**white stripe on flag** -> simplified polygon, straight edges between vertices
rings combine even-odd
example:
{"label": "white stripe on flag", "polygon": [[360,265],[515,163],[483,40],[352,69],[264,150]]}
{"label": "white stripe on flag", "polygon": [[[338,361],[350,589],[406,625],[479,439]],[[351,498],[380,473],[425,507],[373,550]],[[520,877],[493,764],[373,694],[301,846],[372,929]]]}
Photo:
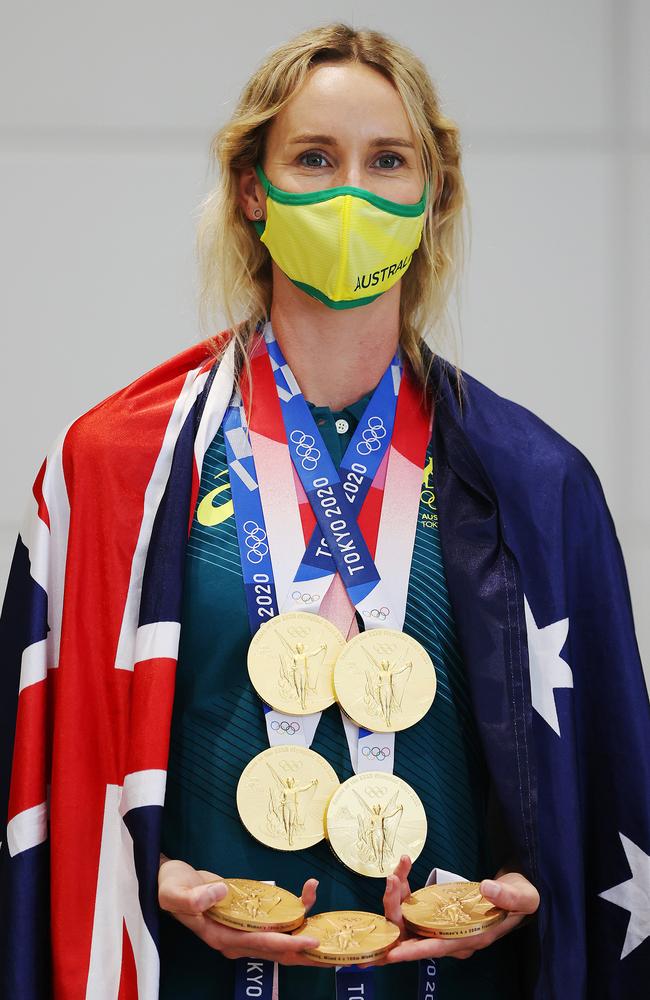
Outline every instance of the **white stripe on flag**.
{"label": "white stripe on flag", "polygon": [[24,649],[21,660],[21,665],[19,691],[20,693],[27,687],[44,680],[47,675],[47,640],[43,639],[28,646]]}
{"label": "white stripe on flag", "polygon": [[44,842],[47,838],[47,803],[43,802],[16,815],[7,825],[7,843],[10,855],[13,857]]}
{"label": "white stripe on flag", "polygon": [[120,806],[120,812],[123,817],[130,809],[153,805],[160,806],[164,805],[166,775],[166,771],[157,769],[150,769],[137,772],[133,772],[125,776]]}
{"label": "white stripe on flag", "polygon": [[180,635],[180,623],[171,621],[164,621],[141,625],[138,629],[136,639],[134,659],[134,663],[156,658],[177,658]]}
{"label": "white stripe on flag", "polygon": [[[89,968],[85,1000],[114,1000],[118,996],[122,965],[123,925],[124,920],[133,952],[136,969],[139,1000],[157,1000],[159,983],[159,957],[157,949],[144,920],[139,902],[138,883],[133,852],[133,840],[120,815],[120,807],[124,792],[119,785],[107,785],[106,792]],[[149,778],[140,779],[139,772],[129,776],[132,786],[147,785]],[[154,772],[142,772],[146,775]]]}
{"label": "white stripe on flag", "polygon": [[42,485],[42,492],[49,516],[50,530],[38,515],[38,506],[32,492],[26,507],[20,531],[21,538],[28,550],[30,563],[30,575],[44,590],[48,598],[48,623],[50,630],[47,636],[47,668],[58,667],[59,657],[65,574],[70,514],[69,502],[63,470],[62,457],[64,441],[73,420],[62,430],[51,447],[46,460],[46,467]]}
{"label": "white stripe on flag", "polygon": [[146,556],[156,514],[168,480],[176,441],[188,414],[207,378],[207,371],[197,376],[200,366],[187,373],[182,389],[174,404],[165,432],[161,447],[145,492],[143,514],[138,538],[131,566],[131,574],[115,661],[115,669],[133,670],[138,617]]}
{"label": "white stripe on flag", "polygon": [[195,441],[194,452],[196,466],[200,480],[204,456],[222,422],[233,392],[235,343],[232,339],[226,349],[220,362],[204,406]]}

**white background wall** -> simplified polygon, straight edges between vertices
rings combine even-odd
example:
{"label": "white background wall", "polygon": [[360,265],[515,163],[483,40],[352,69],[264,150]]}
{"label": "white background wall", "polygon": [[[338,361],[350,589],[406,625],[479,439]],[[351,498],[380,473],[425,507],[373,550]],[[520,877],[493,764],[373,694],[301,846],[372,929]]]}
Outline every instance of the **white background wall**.
{"label": "white background wall", "polygon": [[600,476],[625,554],[643,662],[650,666],[650,621],[643,613],[650,595],[650,517],[645,497],[650,489],[647,437],[650,426],[649,372],[650,262],[650,5],[642,0],[539,0],[523,4],[514,0],[401,3],[328,3],[226,4],[201,0],[115,0],[110,4],[67,0],[50,5],[42,0],[5,9],[0,47],[1,350],[0,383],[0,588],[2,592],[25,499],[42,458],[59,430],[97,401],[199,338],[195,307],[194,236],[198,202],[210,184],[206,157],[210,137],[231,111],[243,83],[268,51],[300,29],[335,18],[389,32],[424,58],[448,112],[461,126],[472,215],[472,250],[464,285],[462,366],[500,393],[529,407],[585,452]]}

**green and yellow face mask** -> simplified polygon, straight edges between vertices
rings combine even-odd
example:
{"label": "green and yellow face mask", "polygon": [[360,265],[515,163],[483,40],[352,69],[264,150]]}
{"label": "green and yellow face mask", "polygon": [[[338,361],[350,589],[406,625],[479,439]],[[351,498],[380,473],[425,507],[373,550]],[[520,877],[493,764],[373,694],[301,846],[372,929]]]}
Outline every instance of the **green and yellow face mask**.
{"label": "green and yellow face mask", "polygon": [[345,309],[370,303],[394,284],[403,276],[421,239],[429,187],[426,183],[421,199],[416,204],[402,204],[379,196],[365,189],[352,186],[340,186],[307,193],[287,192],[271,184],[258,162],[256,171],[267,195],[267,217],[265,221],[252,221],[262,241],[267,247],[273,260],[297,287],[334,309]]}

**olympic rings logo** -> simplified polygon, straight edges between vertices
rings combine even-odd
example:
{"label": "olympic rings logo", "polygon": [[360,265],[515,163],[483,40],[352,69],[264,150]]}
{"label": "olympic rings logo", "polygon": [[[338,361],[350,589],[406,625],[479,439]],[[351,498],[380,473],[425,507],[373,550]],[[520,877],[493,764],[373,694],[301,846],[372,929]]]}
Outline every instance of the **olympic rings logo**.
{"label": "olympic rings logo", "polygon": [[383,621],[388,617],[390,613],[390,609],[384,606],[378,609],[372,609],[369,613],[371,617],[379,619]]}
{"label": "olympic rings logo", "polygon": [[357,452],[362,455],[366,456],[379,449],[381,440],[386,436],[386,430],[382,418],[378,416],[373,416],[369,418],[367,427],[362,431],[362,440],[357,445]]}
{"label": "olympic rings logo", "polygon": [[371,798],[380,798],[386,794],[388,790],[385,786],[371,786],[364,789],[365,794],[366,794]]}
{"label": "olympic rings logo", "polygon": [[310,472],[316,468],[321,455],[320,451],[315,446],[315,441],[314,437],[299,430],[293,430],[290,435],[290,439],[296,446],[296,452],[301,459],[302,468]]}
{"label": "olympic rings logo", "polygon": [[271,723],[271,729],[276,732],[279,731],[293,735],[300,731],[301,727],[299,723],[295,722],[288,722],[285,720],[280,721],[274,720]]}
{"label": "olympic rings logo", "polygon": [[290,597],[295,601],[299,601],[303,603],[310,603],[317,602],[320,598],[320,594],[304,594],[298,591],[293,591]]}
{"label": "olympic rings logo", "polygon": [[266,531],[262,528],[253,520],[247,520],[243,525],[243,529],[245,533],[245,542],[247,549],[246,556],[249,562],[255,564],[259,564],[269,551],[266,541],[267,536]]}
{"label": "olympic rings logo", "polygon": [[[363,756],[367,758],[373,757],[377,760],[382,761],[390,757],[391,753],[390,749],[386,747],[381,748],[364,746],[362,749]],[[371,794],[369,790],[367,794]]]}

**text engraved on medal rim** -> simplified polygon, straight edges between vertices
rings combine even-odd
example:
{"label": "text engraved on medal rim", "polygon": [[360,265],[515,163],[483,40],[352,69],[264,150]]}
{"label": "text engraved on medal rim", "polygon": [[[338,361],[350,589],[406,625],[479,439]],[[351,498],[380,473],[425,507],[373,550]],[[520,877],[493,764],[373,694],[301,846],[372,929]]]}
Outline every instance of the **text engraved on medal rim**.
{"label": "text engraved on medal rim", "polygon": [[214,919],[223,923],[244,929],[268,929],[291,930],[301,925],[304,919],[305,909],[300,899],[283,888],[252,880],[227,878],[223,880],[228,888],[228,895],[209,909],[208,914]]}
{"label": "text engraved on medal rim", "polygon": [[502,921],[508,913],[496,907],[479,892],[479,882],[453,882],[444,884],[425,887],[413,893],[402,904],[402,913],[409,928],[424,936],[457,937],[469,936]]}
{"label": "text engraved on medal rim", "polygon": [[398,927],[382,915],[360,911],[334,911],[309,917],[295,934],[300,935],[304,934],[318,937],[320,942],[318,948],[307,950],[306,954],[327,964],[349,964],[378,957],[384,953],[398,940],[400,932]]}

